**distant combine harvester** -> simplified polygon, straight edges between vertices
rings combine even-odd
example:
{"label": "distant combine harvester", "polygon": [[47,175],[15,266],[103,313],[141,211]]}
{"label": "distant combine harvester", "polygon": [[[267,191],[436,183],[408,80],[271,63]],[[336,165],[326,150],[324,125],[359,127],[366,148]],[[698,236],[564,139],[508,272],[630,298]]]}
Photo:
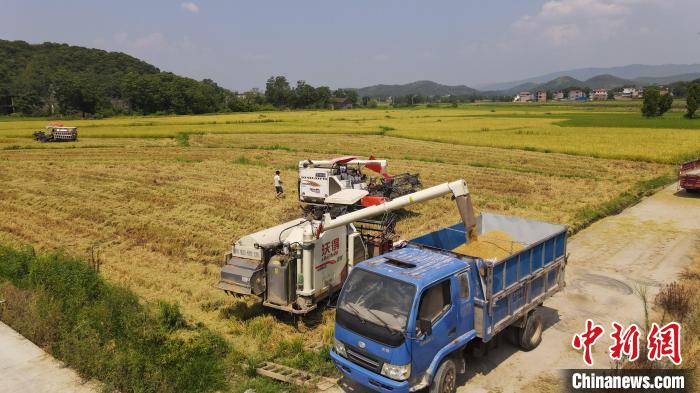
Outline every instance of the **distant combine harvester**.
{"label": "distant combine harvester", "polygon": [[58,122],[53,122],[46,126],[45,131],[38,131],[33,134],[34,139],[40,142],[70,142],[77,141],[77,127],[68,127]]}

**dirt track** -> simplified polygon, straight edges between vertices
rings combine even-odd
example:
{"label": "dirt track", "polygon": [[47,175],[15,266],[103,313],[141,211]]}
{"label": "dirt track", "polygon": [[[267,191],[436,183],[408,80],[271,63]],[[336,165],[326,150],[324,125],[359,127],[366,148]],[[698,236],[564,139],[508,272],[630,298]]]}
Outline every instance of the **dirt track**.
{"label": "dirt track", "polygon": [[582,331],[587,317],[606,328],[605,336],[597,342],[594,351],[594,367],[606,367],[611,364],[606,351],[611,344],[609,336],[611,321],[617,321],[625,325],[634,322],[644,327],[643,305],[638,294],[639,287],[647,287],[650,302],[661,284],[673,281],[700,251],[700,196],[677,191],[674,184],[620,214],[599,221],[570,239],[568,249],[570,256],[567,268],[567,288],[545,303],[543,313],[546,328],[541,346],[527,354],[504,342],[482,359],[472,361],[467,375],[462,380],[458,392],[495,392],[540,391],[536,381],[539,376],[551,381],[559,377],[557,370],[564,368],[585,368],[581,355],[573,350],[570,343],[574,334]]}

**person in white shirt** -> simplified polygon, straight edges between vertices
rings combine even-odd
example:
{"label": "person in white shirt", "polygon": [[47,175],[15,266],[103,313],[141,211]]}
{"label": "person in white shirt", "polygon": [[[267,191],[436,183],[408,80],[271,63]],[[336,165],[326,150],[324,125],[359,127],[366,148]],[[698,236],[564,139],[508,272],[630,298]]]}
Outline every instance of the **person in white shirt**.
{"label": "person in white shirt", "polygon": [[274,180],[274,184],[276,192],[276,198],[284,197],[283,193],[284,193],[282,186],[282,182],[280,176],[280,172],[278,169],[275,173]]}

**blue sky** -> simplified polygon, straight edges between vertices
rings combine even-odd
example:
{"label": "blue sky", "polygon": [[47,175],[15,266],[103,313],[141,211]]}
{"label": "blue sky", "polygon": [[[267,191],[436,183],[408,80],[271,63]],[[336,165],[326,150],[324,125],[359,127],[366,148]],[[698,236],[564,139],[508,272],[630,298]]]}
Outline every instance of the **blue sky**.
{"label": "blue sky", "polygon": [[279,1],[168,1],[164,0],[118,1],[70,1],[0,0],[0,38],[33,42],[52,41],[125,52],[148,61],[162,69],[198,79],[211,78],[226,87],[240,90],[263,85],[269,75],[285,74],[292,82],[301,79],[313,84],[335,87],[358,87],[379,83],[403,83],[426,79],[448,84],[472,85],[520,79],[559,70],[592,66],[610,66],[637,63],[651,64],[700,62],[700,0],[519,0],[443,1],[379,0],[325,1],[315,0]]}

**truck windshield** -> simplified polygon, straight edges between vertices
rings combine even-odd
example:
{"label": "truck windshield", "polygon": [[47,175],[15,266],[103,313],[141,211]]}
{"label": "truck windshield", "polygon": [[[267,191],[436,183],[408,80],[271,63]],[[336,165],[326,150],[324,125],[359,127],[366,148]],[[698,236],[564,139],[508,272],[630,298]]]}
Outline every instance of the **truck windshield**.
{"label": "truck windshield", "polygon": [[342,326],[387,345],[398,346],[403,340],[408,316],[415,293],[415,286],[409,283],[404,282],[361,269],[354,269],[344,286],[338,305],[337,319]]}

